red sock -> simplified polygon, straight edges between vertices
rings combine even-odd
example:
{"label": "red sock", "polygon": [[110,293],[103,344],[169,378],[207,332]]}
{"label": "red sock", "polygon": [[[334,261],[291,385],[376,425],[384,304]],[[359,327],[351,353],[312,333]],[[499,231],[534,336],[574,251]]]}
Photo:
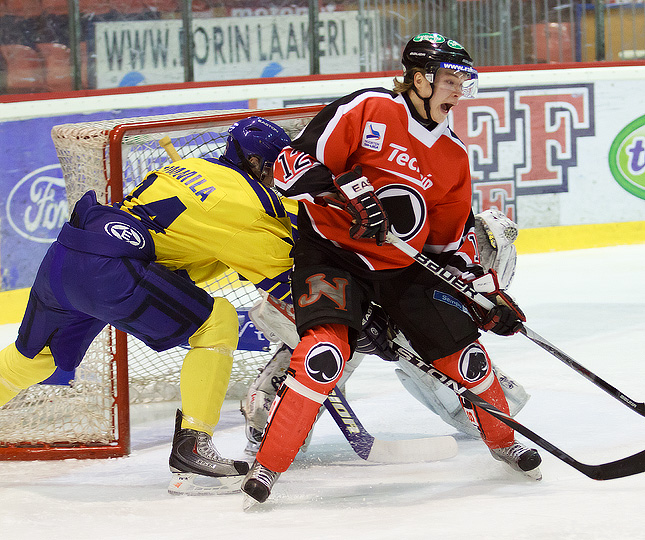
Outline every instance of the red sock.
{"label": "red sock", "polygon": [[[477,341],[462,350],[432,362],[436,368],[459,382],[502,411],[508,414],[509,407],[501,386],[492,368],[489,357],[481,344]],[[514,440],[514,430],[505,424],[496,419],[478,407],[474,407],[468,402],[462,404],[464,410],[471,421],[479,430],[486,445],[490,448],[497,448],[509,446]]]}
{"label": "red sock", "polygon": [[293,353],[288,373],[288,379],[280,388],[269,413],[269,419],[262,442],[256,458],[262,465],[275,472],[283,472],[287,470],[310,432],[321,404],[339,379],[350,352],[347,327],[339,324],[330,324],[316,327],[307,331]]}

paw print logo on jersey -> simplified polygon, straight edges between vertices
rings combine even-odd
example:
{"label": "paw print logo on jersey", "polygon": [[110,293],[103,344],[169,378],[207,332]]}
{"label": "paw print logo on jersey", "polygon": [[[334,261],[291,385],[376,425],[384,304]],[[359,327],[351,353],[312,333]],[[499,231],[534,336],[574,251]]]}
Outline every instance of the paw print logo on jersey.
{"label": "paw print logo on jersey", "polygon": [[319,383],[327,384],[337,379],[340,375],[343,363],[341,354],[337,347],[330,343],[323,342],[315,345],[308,352],[305,358],[305,369],[308,376],[313,380]]}
{"label": "paw print logo on jersey", "polygon": [[146,245],[144,237],[135,229],[126,223],[120,222],[110,222],[105,225],[104,229],[107,234],[113,237],[128,243],[139,249],[143,249]]}

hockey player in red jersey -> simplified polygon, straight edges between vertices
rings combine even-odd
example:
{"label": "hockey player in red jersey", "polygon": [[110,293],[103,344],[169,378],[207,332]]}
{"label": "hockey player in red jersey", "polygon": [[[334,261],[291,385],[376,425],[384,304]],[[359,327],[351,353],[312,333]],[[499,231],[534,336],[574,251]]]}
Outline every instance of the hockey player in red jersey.
{"label": "hockey player in red jersey", "polygon": [[[466,148],[448,126],[449,111],[464,97],[474,97],[477,89],[477,72],[469,55],[459,43],[436,33],[422,33],[409,40],[403,52],[404,80],[396,80],[393,92],[380,87],[357,91],[328,104],[277,158],[274,173],[276,189],[300,202],[298,220],[300,238],[295,247],[292,293],[300,341],[292,356],[287,375],[276,396],[256,459],[241,486],[251,502],[266,500],[276,479],[289,467],[310,430],[320,406],[339,379],[356,343],[363,316],[371,300],[381,306],[410,341],[418,355],[507,413],[507,403],[486,351],[478,340],[480,329],[507,336],[516,332],[525,315],[498,286],[495,272],[485,274],[479,262],[471,202],[471,181]],[[534,478],[539,479],[540,454],[516,441],[512,429],[464,401],[465,412],[480,432],[493,457]],[[466,299],[384,240],[388,230],[463,279],[473,281],[499,305],[486,314],[475,309]]]}

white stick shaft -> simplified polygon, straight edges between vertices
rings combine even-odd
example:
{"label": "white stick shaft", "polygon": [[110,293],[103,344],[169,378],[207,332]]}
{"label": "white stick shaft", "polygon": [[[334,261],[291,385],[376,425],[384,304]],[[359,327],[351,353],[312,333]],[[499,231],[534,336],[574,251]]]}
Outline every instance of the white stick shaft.
{"label": "white stick shaft", "polygon": [[465,282],[449,272],[420,252],[390,232],[386,236],[386,241],[409,256],[427,269],[432,273],[483,307],[489,310],[495,307],[494,303],[480,293],[477,292],[470,283]]}

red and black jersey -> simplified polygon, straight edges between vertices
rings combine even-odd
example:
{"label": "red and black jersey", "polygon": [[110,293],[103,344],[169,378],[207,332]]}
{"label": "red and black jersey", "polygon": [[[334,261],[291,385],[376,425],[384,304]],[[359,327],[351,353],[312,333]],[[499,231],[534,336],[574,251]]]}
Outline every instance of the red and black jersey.
{"label": "red and black jersey", "polygon": [[391,231],[418,250],[435,256],[445,264],[456,268],[462,275],[469,269],[479,272],[477,251],[471,205],[471,181],[466,147],[449,128],[447,120],[430,130],[414,118],[404,96],[381,88],[374,88],[355,92],[328,105],[313,119],[293,143],[282,151],[274,166],[275,187],[287,196],[300,200],[304,205],[313,229],[318,235],[344,250],[355,254],[369,270],[385,270],[409,266],[412,260],[390,244],[378,246],[373,239],[354,240],[348,235],[352,219],[348,213],[335,207],[318,204],[317,195],[336,191],[331,178],[360,165],[383,204],[391,223]]}

